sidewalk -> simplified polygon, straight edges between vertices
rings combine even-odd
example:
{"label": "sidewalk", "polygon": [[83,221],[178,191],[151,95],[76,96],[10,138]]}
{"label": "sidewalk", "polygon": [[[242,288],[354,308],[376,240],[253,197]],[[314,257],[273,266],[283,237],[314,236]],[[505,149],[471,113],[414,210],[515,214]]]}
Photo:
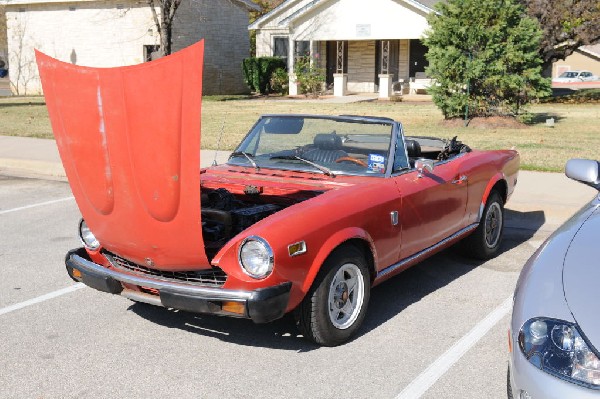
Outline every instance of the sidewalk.
{"label": "sidewalk", "polygon": [[[0,136],[0,174],[28,177],[36,177],[57,180],[67,180],[58,151],[55,140],[8,136]],[[205,150],[201,150],[201,167],[207,167],[211,165],[215,157],[218,163],[225,163],[230,153],[226,151]]]}
{"label": "sidewalk", "polygon": [[[538,226],[542,229],[554,229],[563,222],[598,193],[592,188],[571,180],[561,173],[548,173],[521,171],[515,192],[506,207],[509,212],[507,219],[507,227],[522,229],[529,229],[533,226]],[[6,175],[61,180],[66,181],[65,173],[60,159],[55,141],[51,140],[5,136],[0,136],[0,175]],[[229,154],[227,151],[201,150],[201,167],[210,166],[215,158],[219,164],[226,162]],[[510,212],[514,212],[515,217],[510,217]]]}

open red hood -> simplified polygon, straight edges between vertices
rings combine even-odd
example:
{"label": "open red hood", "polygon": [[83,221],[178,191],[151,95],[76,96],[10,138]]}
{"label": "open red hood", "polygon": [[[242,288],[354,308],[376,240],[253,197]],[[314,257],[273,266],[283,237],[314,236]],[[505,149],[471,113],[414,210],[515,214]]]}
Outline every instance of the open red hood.
{"label": "open red hood", "polygon": [[200,125],[204,42],[203,41],[174,54],[145,64],[113,68],[89,68],[64,63],[36,51],[37,61],[52,126],[60,154],[71,188],[83,217],[104,248],[138,263],[171,270],[193,267],[210,267],[203,246],[200,207]]}

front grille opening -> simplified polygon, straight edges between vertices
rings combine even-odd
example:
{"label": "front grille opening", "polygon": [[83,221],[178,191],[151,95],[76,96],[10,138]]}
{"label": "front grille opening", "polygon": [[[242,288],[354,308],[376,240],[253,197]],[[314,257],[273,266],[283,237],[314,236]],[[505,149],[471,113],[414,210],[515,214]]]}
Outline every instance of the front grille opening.
{"label": "front grille opening", "polygon": [[190,271],[166,271],[154,269],[132,262],[120,256],[104,250],[103,254],[114,267],[138,275],[159,278],[163,280],[169,280],[179,282],[184,282],[197,285],[212,287],[220,287],[224,285],[227,279],[226,273],[218,267],[212,266],[211,269]]}

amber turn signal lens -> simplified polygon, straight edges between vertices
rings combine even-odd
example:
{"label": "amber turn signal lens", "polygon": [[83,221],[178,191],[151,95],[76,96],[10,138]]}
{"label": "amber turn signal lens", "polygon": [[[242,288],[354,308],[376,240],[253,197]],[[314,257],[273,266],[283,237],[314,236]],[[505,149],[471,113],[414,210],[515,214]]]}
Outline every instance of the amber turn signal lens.
{"label": "amber turn signal lens", "polygon": [[245,308],[245,304],[240,302],[233,302],[227,301],[222,303],[222,310],[226,312],[238,314],[243,315],[245,315],[246,310]]}
{"label": "amber turn signal lens", "polygon": [[76,269],[72,269],[73,278],[74,277],[78,279],[81,279],[82,277],[82,275],[80,271]]}
{"label": "amber turn signal lens", "polygon": [[306,252],[306,245],[304,241],[300,241],[300,242],[295,243],[288,246],[288,252],[291,257],[296,256],[302,254]]}

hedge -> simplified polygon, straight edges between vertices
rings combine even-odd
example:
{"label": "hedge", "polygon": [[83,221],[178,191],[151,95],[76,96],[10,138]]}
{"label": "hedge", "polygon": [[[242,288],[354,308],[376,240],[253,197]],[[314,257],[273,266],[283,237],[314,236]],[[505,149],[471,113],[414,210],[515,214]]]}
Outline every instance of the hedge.
{"label": "hedge", "polygon": [[263,94],[267,94],[271,92],[270,82],[271,76],[275,70],[281,68],[286,69],[286,64],[284,59],[277,57],[252,57],[244,59],[242,64],[244,79],[251,91]]}

